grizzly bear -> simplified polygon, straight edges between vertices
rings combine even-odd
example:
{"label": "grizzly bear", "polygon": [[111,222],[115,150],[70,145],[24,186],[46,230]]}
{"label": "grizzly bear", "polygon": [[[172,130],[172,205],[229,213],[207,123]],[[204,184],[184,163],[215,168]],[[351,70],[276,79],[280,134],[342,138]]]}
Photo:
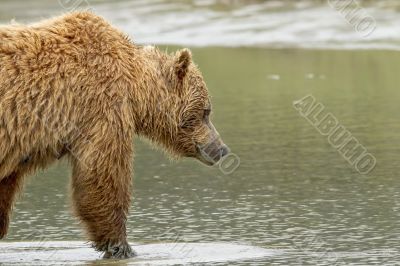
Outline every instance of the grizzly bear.
{"label": "grizzly bear", "polygon": [[175,157],[193,157],[211,166],[229,153],[229,149],[222,141],[210,120],[211,104],[206,85],[198,68],[192,61],[191,53],[187,48],[172,54],[167,54],[155,48],[135,44],[125,35],[98,16],[90,12],[74,12],[52,19],[29,25],[14,24],[0,27],[0,239],[7,233],[12,207],[17,194],[21,189],[24,177],[39,169],[44,169],[57,160],[66,157],[72,166],[71,191],[75,213],[86,227],[88,236],[96,250],[103,252],[105,258],[127,258],[135,255],[127,241],[126,222],[131,199],[131,185],[134,136],[144,136],[163,147]]}

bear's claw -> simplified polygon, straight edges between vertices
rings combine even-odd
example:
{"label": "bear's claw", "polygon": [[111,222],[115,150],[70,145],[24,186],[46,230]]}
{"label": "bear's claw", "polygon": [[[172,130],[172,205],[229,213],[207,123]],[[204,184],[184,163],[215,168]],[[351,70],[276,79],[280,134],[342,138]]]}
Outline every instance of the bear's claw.
{"label": "bear's claw", "polygon": [[132,250],[131,246],[127,243],[123,244],[111,245],[108,245],[108,246],[103,257],[105,259],[126,259],[131,258],[137,256],[137,254]]}

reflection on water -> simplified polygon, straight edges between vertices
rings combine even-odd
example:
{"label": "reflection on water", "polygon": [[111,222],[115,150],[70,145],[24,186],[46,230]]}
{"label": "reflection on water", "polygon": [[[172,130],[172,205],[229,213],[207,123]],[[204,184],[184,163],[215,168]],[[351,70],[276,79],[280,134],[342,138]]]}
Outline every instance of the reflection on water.
{"label": "reflection on water", "polygon": [[207,265],[221,263],[225,264],[234,261],[269,257],[277,255],[283,252],[244,245],[225,243],[174,243],[134,244],[133,246],[138,256],[131,259],[122,261],[112,260],[102,261],[99,253],[94,251],[87,243],[76,241],[59,241],[55,242],[26,242],[0,243],[0,263],[5,262],[9,265],[36,265],[41,266],[58,264],[67,265],[117,265],[121,266],[134,265],[152,265],[201,265]]}
{"label": "reflection on water", "polygon": [[[309,265],[332,265],[332,260],[338,260],[344,265],[351,263],[361,265],[390,263],[398,260],[399,238],[400,185],[398,178],[397,156],[400,149],[400,117],[398,106],[400,77],[395,69],[400,57],[396,52],[362,51],[319,51],[207,48],[193,50],[195,58],[203,72],[213,96],[214,120],[225,140],[241,158],[241,166],[232,174],[226,177],[218,169],[208,168],[192,160],[169,162],[162,153],[149,149],[148,145],[137,141],[134,184],[135,190],[128,228],[130,241],[145,243],[176,241],[183,242],[222,242],[243,243],[271,249],[280,249],[291,251],[279,256],[260,260],[260,264],[291,265],[298,263]],[[8,240],[42,240],[70,240],[83,239],[80,227],[70,215],[66,193],[69,171],[64,163],[34,177],[16,210]],[[293,107],[291,102],[311,93],[377,158],[377,166],[367,177],[357,173]]]}

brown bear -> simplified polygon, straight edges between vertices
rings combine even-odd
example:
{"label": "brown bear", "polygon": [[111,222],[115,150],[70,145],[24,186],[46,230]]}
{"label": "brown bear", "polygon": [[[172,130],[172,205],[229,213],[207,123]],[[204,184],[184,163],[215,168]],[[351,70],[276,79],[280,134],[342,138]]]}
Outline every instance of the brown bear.
{"label": "brown bear", "polygon": [[14,24],[0,27],[0,239],[6,235],[11,211],[17,192],[21,189],[24,177],[38,169],[42,169],[58,159],[66,156],[73,167],[71,187],[75,213],[86,227],[88,235],[96,250],[104,252],[104,258],[127,258],[135,255],[127,241],[126,221],[131,199],[131,188],[133,149],[133,137],[137,135],[146,137],[163,147],[176,157],[192,157],[210,165],[214,164],[230,152],[210,121],[211,105],[205,82],[199,70],[192,60],[190,51],[185,49],[169,55],[154,48],[134,44],[122,33],[113,27],[102,18],[90,12],[76,12],[30,25]]}

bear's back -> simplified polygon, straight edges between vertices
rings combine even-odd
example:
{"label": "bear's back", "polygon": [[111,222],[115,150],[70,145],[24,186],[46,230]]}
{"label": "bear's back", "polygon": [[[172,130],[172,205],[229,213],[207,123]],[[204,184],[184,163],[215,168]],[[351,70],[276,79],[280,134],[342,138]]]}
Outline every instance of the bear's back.
{"label": "bear's back", "polygon": [[[131,48],[130,43],[122,33],[112,27],[103,19],[89,12],[78,12],[30,25],[14,25],[0,26],[0,148],[1,152],[0,159],[1,171],[7,171],[6,164],[14,166],[33,152],[58,150],[61,142],[66,140],[72,131],[78,131],[84,120],[92,121],[101,116],[100,110],[110,109],[103,106],[105,97],[99,97],[100,93],[109,88],[117,78],[123,75],[121,68],[121,60],[127,57],[124,51]],[[113,95],[114,91],[108,91],[102,95]]]}

